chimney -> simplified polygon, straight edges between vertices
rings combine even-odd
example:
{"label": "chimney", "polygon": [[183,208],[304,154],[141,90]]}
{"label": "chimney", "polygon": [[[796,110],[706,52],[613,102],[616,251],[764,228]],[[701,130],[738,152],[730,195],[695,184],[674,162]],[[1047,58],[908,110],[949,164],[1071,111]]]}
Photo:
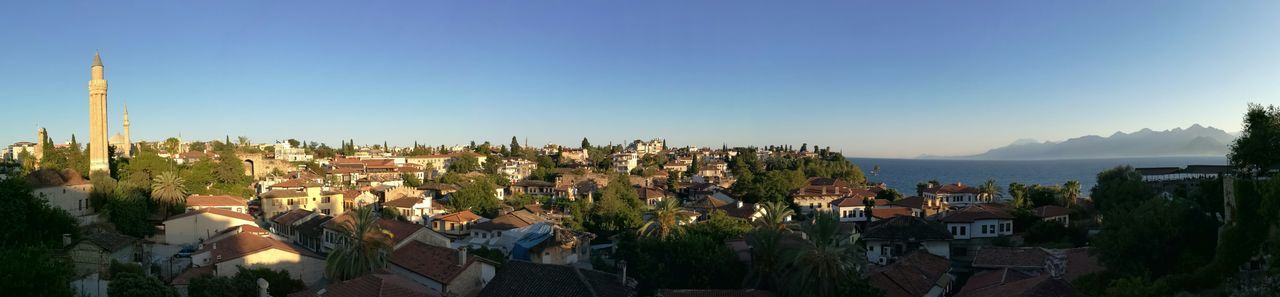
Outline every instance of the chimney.
{"label": "chimney", "polygon": [[256,282],[259,289],[258,292],[258,296],[261,297],[270,297],[269,290],[268,292],[269,282],[262,278],[258,278]]}
{"label": "chimney", "polygon": [[460,247],[458,250],[458,266],[464,266],[467,260],[467,251],[465,247]]}
{"label": "chimney", "polygon": [[739,199],[736,203],[736,207],[738,208],[742,208],[743,206],[743,202],[740,200]]}
{"label": "chimney", "polygon": [[70,246],[71,244],[72,239],[70,235],[71,234],[62,234],[62,241],[65,247],[66,246]]}
{"label": "chimney", "polygon": [[619,274],[619,281],[625,285],[627,282],[627,264],[626,260],[622,260],[618,262],[620,267]]}

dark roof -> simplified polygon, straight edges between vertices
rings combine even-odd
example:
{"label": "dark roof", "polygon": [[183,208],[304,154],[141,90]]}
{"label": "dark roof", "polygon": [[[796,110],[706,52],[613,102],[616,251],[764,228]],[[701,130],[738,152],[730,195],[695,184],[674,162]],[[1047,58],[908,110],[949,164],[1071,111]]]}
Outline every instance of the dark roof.
{"label": "dark roof", "polygon": [[923,209],[924,201],[924,197],[915,196],[911,196],[896,200],[890,203],[891,205],[911,208],[918,209]]}
{"label": "dark roof", "polygon": [[[394,244],[398,244],[402,242],[418,231],[426,228],[425,226],[391,219],[378,219],[377,222],[379,227],[393,234],[391,239]],[[331,220],[329,220],[322,225],[323,228],[333,230],[342,233],[343,231],[339,224],[353,220],[351,211],[335,217]]]}
{"label": "dark roof", "polygon": [[948,240],[952,240],[952,235],[940,224],[934,223],[918,217],[912,216],[895,216],[889,219],[872,222],[863,235],[863,238],[888,240],[907,241]]}
{"label": "dark roof", "polygon": [[376,273],[341,282],[326,286],[322,295],[315,289],[310,289],[287,295],[291,297],[408,297],[431,296],[444,296],[437,292],[433,291],[420,284],[394,274]]}
{"label": "dark roof", "polygon": [[513,186],[524,187],[553,187],[556,185],[552,182],[540,180],[524,179],[526,180],[521,180],[511,185]]}
{"label": "dark roof", "polygon": [[1159,167],[1135,168],[1134,170],[1140,174],[1146,176],[1150,176],[1176,174],[1225,174],[1230,172],[1234,169],[1228,165],[1189,165],[1185,168],[1175,167]]}
{"label": "dark roof", "polygon": [[970,289],[961,294],[955,295],[958,297],[981,296],[1037,297],[1068,297],[1081,296],[1067,282],[1061,279],[1053,278],[1047,274],[1038,276],[1009,282],[1000,283],[983,288]]}
{"label": "dark roof", "polygon": [[916,250],[900,258],[895,262],[886,266],[872,269],[868,277],[869,284],[884,291],[886,297],[924,296],[950,269],[950,261],[942,257],[931,254],[923,250]]}
{"label": "dark roof", "polygon": [[1042,249],[1033,247],[1012,247],[984,246],[977,251],[972,264],[973,267],[989,268],[1001,268],[1005,267],[1020,268],[1044,268],[1047,260],[1050,256],[1049,253]]}
{"label": "dark roof", "polygon": [[965,223],[988,219],[1003,219],[1010,220],[1015,218],[1004,210],[998,207],[979,204],[947,212],[941,215],[940,220],[946,223]]}
{"label": "dark roof", "polygon": [[912,209],[903,207],[888,207],[886,208],[873,208],[868,211],[872,217],[883,220],[897,216],[912,216]]}
{"label": "dark roof", "polygon": [[298,225],[295,229],[300,235],[315,238],[319,238],[323,232],[322,226],[327,222],[334,218],[330,216],[319,216]]}
{"label": "dark roof", "polygon": [[459,251],[454,249],[430,245],[417,241],[409,243],[403,247],[394,251],[389,259],[389,262],[400,267],[443,284],[449,284],[468,267],[477,261],[476,256],[468,254],[466,263],[459,263]]}
{"label": "dark roof", "polygon": [[488,231],[499,230],[508,230],[528,226],[543,220],[526,210],[521,210],[500,215],[491,220],[472,225],[472,229]]}
{"label": "dark roof", "polygon": [[[750,220],[757,212],[758,205],[756,204],[739,201],[737,203],[733,203],[720,206],[715,209],[717,209],[725,212],[726,215],[737,218]],[[718,200],[719,199],[709,198],[708,199]]]}
{"label": "dark roof", "polygon": [[274,223],[284,225],[290,225],[295,222],[309,215],[313,214],[313,212],[308,210],[302,209],[293,209],[289,211],[276,216],[270,219]]}
{"label": "dark roof", "polygon": [[684,289],[679,289],[675,290],[661,290],[657,296],[662,297],[774,297],[779,295],[769,291],[750,289],[724,290],[706,289],[693,290]]}
{"label": "dark roof", "polygon": [[966,282],[963,287],[956,290],[956,295],[965,295],[977,290],[999,285],[1005,283],[1017,281],[1035,277],[1032,272],[1016,269],[1002,268],[994,270],[985,270],[974,273]]}
{"label": "dark roof", "polygon": [[106,231],[88,235],[84,239],[90,243],[108,251],[114,252],[138,243],[138,239],[117,233]]}
{"label": "dark roof", "polygon": [[1047,218],[1067,215],[1070,214],[1071,210],[1067,208],[1055,205],[1047,205],[1032,209],[1032,214],[1038,217],[1043,218]]}
{"label": "dark roof", "polygon": [[[619,280],[617,275],[598,271],[581,269],[569,266],[548,264],[538,264],[520,261],[509,261],[498,270],[496,275],[478,296],[485,297],[536,297],[549,296],[572,297],[631,297],[636,295],[633,285],[625,285]],[[634,279],[627,282],[634,284]]]}
{"label": "dark roof", "polygon": [[1135,168],[1134,170],[1141,175],[1147,176],[1156,175],[1164,175],[1177,173],[1182,169],[1178,167],[1150,167],[1148,168]]}

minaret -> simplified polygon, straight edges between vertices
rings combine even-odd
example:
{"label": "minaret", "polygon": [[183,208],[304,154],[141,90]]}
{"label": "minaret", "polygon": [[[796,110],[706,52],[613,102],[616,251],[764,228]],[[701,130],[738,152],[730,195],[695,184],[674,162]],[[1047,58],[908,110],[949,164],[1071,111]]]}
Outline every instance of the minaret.
{"label": "minaret", "polygon": [[41,161],[42,161],[44,153],[44,148],[47,144],[47,138],[48,140],[47,132],[45,128],[41,127],[38,131],[38,139],[37,144],[35,148],[34,157],[36,166],[39,167]]}
{"label": "minaret", "polygon": [[118,150],[122,150],[124,156],[133,157],[132,144],[130,134],[130,126],[129,115],[127,109],[127,101],[122,105],[123,107],[123,135],[125,142],[123,148],[117,148]]}
{"label": "minaret", "polygon": [[99,56],[96,52],[91,69],[91,79],[89,83],[89,112],[90,134],[89,152],[90,156],[90,174],[100,171],[110,174],[108,150],[107,121],[107,82],[104,77],[104,67]]}

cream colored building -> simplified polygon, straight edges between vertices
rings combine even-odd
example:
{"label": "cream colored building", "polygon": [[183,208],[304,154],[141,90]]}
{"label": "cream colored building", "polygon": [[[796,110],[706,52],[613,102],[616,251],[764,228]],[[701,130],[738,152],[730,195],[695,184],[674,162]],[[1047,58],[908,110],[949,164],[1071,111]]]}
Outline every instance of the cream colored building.
{"label": "cream colored building", "polygon": [[60,172],[48,169],[42,169],[27,175],[27,182],[33,189],[33,194],[37,197],[44,198],[49,205],[65,210],[72,216],[77,218],[81,225],[92,223],[95,212],[90,202],[90,196],[93,186],[89,181],[82,178],[78,172],[70,169],[65,169]]}
{"label": "cream colored building", "polygon": [[302,209],[316,211],[323,214],[333,216],[339,215],[345,212],[343,193],[323,190],[323,186],[318,183],[294,179],[274,184],[268,191],[259,195],[264,215],[268,217],[273,217],[293,209]]}
{"label": "cream colored building", "polygon": [[301,280],[308,286],[314,285],[324,277],[325,260],[321,256],[293,247],[286,243],[273,239],[250,233],[240,233],[214,242],[205,243],[202,248],[191,256],[193,266],[200,267],[213,266],[215,275],[233,275],[238,271],[237,267],[255,268],[260,267],[276,270],[284,270],[289,272],[290,276]]}
{"label": "cream colored building", "polygon": [[164,239],[166,243],[173,245],[180,245],[198,243],[232,227],[243,225],[257,226],[254,218],[246,214],[218,208],[206,208],[171,217],[164,222]]}

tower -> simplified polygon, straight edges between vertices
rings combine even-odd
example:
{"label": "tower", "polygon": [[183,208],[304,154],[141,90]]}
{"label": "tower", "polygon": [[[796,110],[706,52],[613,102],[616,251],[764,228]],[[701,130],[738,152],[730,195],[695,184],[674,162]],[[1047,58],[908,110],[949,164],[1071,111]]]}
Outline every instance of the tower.
{"label": "tower", "polygon": [[124,142],[122,148],[118,147],[117,149],[122,151],[125,156],[133,157],[133,153],[132,144],[130,134],[130,125],[129,116],[127,108],[127,101],[122,105],[123,109],[123,134]]}
{"label": "tower", "polygon": [[48,138],[46,129],[42,127],[38,131],[38,139],[34,154],[35,164],[39,166],[44,154],[44,148],[47,144],[47,140]]}
{"label": "tower", "polygon": [[89,83],[89,112],[90,134],[89,152],[90,156],[90,174],[101,171],[110,175],[107,130],[107,90],[108,84],[104,77],[104,67],[99,56],[96,52],[91,69],[91,79]]}

